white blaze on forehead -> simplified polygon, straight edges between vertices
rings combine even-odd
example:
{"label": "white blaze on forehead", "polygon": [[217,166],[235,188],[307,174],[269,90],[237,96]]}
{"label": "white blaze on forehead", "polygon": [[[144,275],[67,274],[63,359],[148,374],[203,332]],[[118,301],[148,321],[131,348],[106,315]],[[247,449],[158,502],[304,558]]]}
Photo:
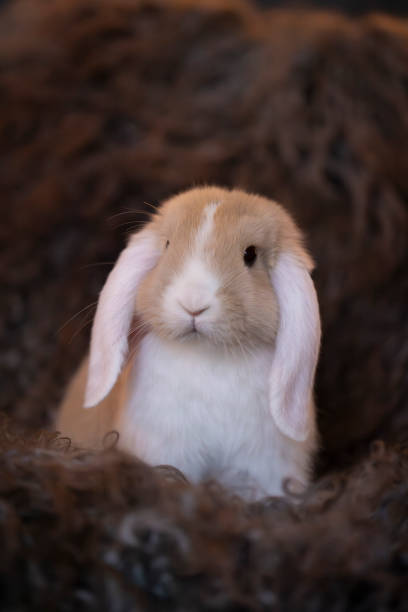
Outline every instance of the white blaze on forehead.
{"label": "white blaze on forehead", "polygon": [[203,218],[200,226],[199,226],[195,242],[195,250],[198,254],[200,252],[208,240],[211,236],[214,223],[214,216],[217,209],[219,205],[219,202],[212,202],[205,207],[203,211]]}
{"label": "white blaze on forehead", "polygon": [[182,305],[192,311],[199,310],[205,307],[214,307],[216,300],[216,294],[220,286],[219,280],[211,269],[205,254],[205,246],[213,235],[214,215],[219,204],[218,202],[212,202],[204,208],[201,222],[194,240],[192,251],[187,252],[184,264],[165,292],[165,310],[171,311],[177,303],[177,309]]}

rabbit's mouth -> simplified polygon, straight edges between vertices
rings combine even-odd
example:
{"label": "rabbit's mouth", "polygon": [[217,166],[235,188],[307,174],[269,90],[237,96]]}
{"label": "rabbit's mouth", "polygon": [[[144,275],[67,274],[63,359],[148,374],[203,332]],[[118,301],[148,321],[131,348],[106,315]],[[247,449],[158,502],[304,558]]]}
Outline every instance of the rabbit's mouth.
{"label": "rabbit's mouth", "polygon": [[204,342],[206,341],[212,343],[210,336],[204,329],[201,329],[197,322],[193,319],[190,325],[182,330],[178,335],[178,340],[182,342]]}
{"label": "rabbit's mouth", "polygon": [[194,322],[193,321],[191,328],[185,331],[182,336],[182,339],[197,339],[201,337],[202,339],[204,336],[204,334],[198,330]]}

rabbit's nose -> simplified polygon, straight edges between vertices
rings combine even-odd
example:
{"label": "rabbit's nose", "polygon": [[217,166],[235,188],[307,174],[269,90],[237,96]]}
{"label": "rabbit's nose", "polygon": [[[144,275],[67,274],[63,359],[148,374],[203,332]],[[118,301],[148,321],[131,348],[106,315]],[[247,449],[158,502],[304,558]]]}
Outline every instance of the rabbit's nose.
{"label": "rabbit's nose", "polygon": [[192,309],[187,307],[181,302],[179,302],[180,306],[189,314],[194,317],[196,317],[203,313],[204,312],[209,309],[210,306],[208,305],[203,307],[199,309],[192,310]]}

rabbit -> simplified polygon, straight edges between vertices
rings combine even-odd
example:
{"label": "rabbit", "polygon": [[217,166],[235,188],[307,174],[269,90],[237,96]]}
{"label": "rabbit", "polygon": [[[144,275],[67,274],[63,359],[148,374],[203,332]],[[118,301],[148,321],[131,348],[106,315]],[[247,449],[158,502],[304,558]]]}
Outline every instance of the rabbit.
{"label": "rabbit", "polygon": [[115,429],[119,434],[119,447],[151,465],[169,464],[179,469],[192,483],[213,479],[244,498],[254,501],[270,495],[283,495],[287,478],[307,487],[318,443],[313,388],[321,335],[318,301],[311,275],[313,262],[303,245],[302,234],[284,208],[273,201],[237,189],[229,190],[217,187],[199,187],[183,192],[164,202],[144,228],[131,236],[101,291],[93,324],[89,354],[70,384],[58,414],[57,428],[81,447],[99,447],[106,433]]}

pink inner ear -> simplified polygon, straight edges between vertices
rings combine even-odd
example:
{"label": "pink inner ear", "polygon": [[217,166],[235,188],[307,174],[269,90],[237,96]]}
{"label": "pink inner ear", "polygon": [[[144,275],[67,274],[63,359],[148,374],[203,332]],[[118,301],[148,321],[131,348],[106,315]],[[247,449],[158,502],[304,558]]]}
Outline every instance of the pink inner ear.
{"label": "pink inner ear", "polygon": [[278,299],[280,320],[273,361],[270,374],[270,406],[272,415],[279,429],[287,436],[298,441],[305,441],[314,425],[313,396],[313,384],[320,343],[320,319],[316,291],[308,272],[293,255],[282,253],[271,273],[271,281]]}
{"label": "pink inner ear", "polygon": [[121,254],[115,266],[111,272],[101,292],[92,329],[88,376],[84,407],[91,407],[103,400],[113,387],[122,368],[128,352],[128,336],[134,312],[135,299],[138,287],[145,276],[156,264],[159,254],[155,236],[150,228],[146,228],[134,236],[129,244]]}

